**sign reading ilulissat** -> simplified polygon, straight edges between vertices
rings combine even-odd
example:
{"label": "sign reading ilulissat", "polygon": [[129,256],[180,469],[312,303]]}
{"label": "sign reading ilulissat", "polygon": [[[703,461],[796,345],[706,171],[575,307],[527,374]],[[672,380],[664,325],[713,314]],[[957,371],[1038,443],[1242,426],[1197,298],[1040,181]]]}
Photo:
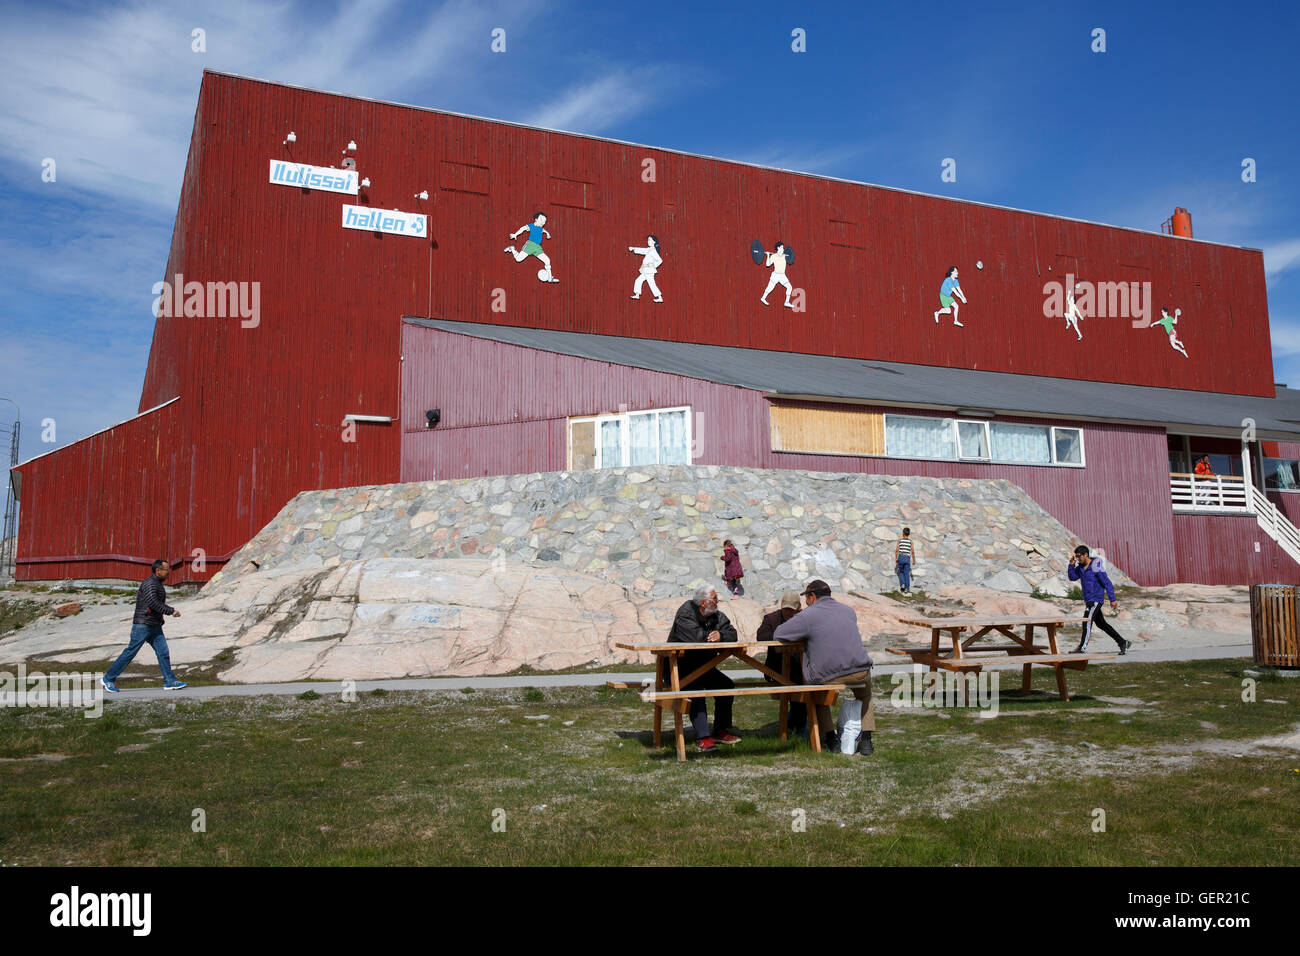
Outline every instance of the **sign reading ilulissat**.
{"label": "sign reading ilulissat", "polygon": [[269,181],[274,184],[307,188],[356,195],[358,191],[358,179],[356,171],[287,162],[274,160],[270,160]]}
{"label": "sign reading ilulissat", "polygon": [[342,210],[342,225],[347,228],[418,237],[425,237],[427,229],[427,215],[411,213],[394,210],[386,210],[354,205],[343,205]]}

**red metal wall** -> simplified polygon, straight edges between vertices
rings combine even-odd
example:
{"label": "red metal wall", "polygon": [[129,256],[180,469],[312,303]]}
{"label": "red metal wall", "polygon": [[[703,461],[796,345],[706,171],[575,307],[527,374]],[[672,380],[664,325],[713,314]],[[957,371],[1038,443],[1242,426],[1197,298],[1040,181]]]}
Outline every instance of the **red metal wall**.
{"label": "red metal wall", "polygon": [[[1178,564],[1177,581],[1188,583],[1247,585],[1261,583],[1300,584],[1300,567],[1259,527],[1255,516],[1173,514],[1174,543]],[[1257,541],[1261,549],[1257,554],[1254,549]]]}
{"label": "red metal wall", "polygon": [[[153,559],[187,560],[192,552],[199,485],[192,477],[197,462],[197,445],[180,437],[179,427],[184,418],[183,402],[174,403],[38,458],[23,466],[22,514],[16,580],[108,577],[143,580]],[[176,569],[169,581],[191,580],[189,564]],[[23,532],[32,527],[46,531],[36,538]],[[119,516],[117,521],[105,521],[104,516]],[[33,495],[32,488],[49,491]],[[208,572],[219,570],[219,561]],[[209,559],[222,557],[210,552]]]}
{"label": "red metal wall", "polygon": [[[243,329],[238,319],[158,319],[140,408],[183,395],[170,438],[192,449],[193,487],[178,496],[167,521],[190,528],[194,545],[216,555],[238,548],[298,490],[398,480],[402,425],[362,427],[346,442],[341,419],[348,413],[399,416],[401,318],[403,314],[797,351],[816,350],[877,359],[1265,395],[1274,394],[1262,257],[1250,251],[869,187],[205,73],[165,278],[260,283],[260,325]],[[1192,359],[1174,354],[1162,333],[1114,319],[1087,320],[1082,344],[1057,320],[1042,317],[1043,285],[1068,269],[1091,281],[1151,280],[1157,302],[1184,309],[1179,329]],[[70,515],[40,499],[67,495],[44,468],[26,469],[19,554],[35,555],[74,535]],[[336,165],[349,139],[357,142],[358,173],[373,183],[359,198],[268,184],[270,159]],[[758,303],[767,275],[747,255],[754,238],[787,241],[798,255],[788,275],[808,296],[806,313]],[[430,241],[342,229],[341,208],[346,202],[431,214]],[[535,262],[517,263],[503,253],[509,235],[540,209],[546,211],[557,284],[538,283]],[[142,520],[139,510],[93,509],[80,517],[86,554],[100,553]],[[640,259],[625,249],[658,234],[666,257],[659,278],[666,303],[628,299]],[[956,263],[969,300],[962,329],[932,320],[942,273]],[[125,446],[107,451],[106,473],[131,467]],[[655,181],[644,182],[645,159],[655,160]]]}
{"label": "red metal wall", "polygon": [[[783,453],[770,449],[768,402],[758,391],[530,349],[407,324],[403,340],[403,481],[566,470],[566,419],[571,416],[616,412],[621,404],[634,409],[691,405],[698,446],[697,464],[954,478],[1004,478],[1016,484],[1094,549],[1102,548],[1115,564],[1143,585],[1179,581],[1170,502],[1165,437],[1162,429],[1083,423],[1086,468],[1080,469]],[[425,409],[441,408],[442,422],[433,430],[423,427]],[[1041,419],[1007,418],[998,420],[1042,424]],[[898,412],[884,407],[854,406],[869,411]],[[475,387],[484,380],[495,384],[490,388]]]}

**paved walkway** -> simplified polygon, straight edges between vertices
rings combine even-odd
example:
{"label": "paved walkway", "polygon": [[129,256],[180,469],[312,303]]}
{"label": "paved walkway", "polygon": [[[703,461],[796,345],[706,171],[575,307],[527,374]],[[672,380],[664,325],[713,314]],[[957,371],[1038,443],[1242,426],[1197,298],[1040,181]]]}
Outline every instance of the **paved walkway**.
{"label": "paved walkway", "polygon": [[[357,681],[355,689],[358,695],[377,688],[393,691],[410,690],[458,691],[465,688],[494,689],[537,687],[601,686],[608,680],[652,680],[653,673],[648,667],[644,670],[623,673],[543,674],[520,676],[467,677]],[[164,691],[158,685],[136,689],[124,688],[119,694],[105,694],[106,699],[123,700],[187,699],[271,695],[298,695],[310,689],[322,694],[340,693],[343,687],[337,680],[270,684],[205,686],[187,688],[181,691]],[[1093,667],[1111,663],[1242,658],[1251,658],[1251,644],[1216,647],[1194,647],[1162,650],[1134,651],[1125,657],[1110,661],[1095,662]],[[883,663],[878,661],[873,671],[877,675],[908,671],[912,665],[908,663]],[[759,671],[747,670],[726,670],[732,678],[751,679],[760,677]],[[1098,643],[1093,650],[1109,653],[1114,649]]]}

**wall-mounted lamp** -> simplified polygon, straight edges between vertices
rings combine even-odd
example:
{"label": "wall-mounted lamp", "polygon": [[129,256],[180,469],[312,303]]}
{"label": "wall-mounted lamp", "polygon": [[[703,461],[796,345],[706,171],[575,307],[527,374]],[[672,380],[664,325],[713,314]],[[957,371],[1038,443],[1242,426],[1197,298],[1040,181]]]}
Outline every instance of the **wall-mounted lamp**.
{"label": "wall-mounted lamp", "polygon": [[293,142],[296,142],[296,132],[290,131],[285,139],[281,145],[286,145]]}
{"label": "wall-mounted lamp", "polygon": [[428,200],[429,196],[427,190],[423,190],[415,195],[414,193],[414,197],[422,200]]}
{"label": "wall-mounted lamp", "polygon": [[994,410],[973,408],[959,408],[955,410],[955,414],[960,417],[977,418],[986,418],[990,419],[995,417]]}
{"label": "wall-mounted lamp", "polygon": [[371,183],[368,177],[361,179],[360,187],[364,188],[370,188]]}
{"label": "wall-mounted lamp", "polygon": [[351,151],[355,151],[357,148],[356,142],[350,140],[346,147],[345,152]]}
{"label": "wall-mounted lamp", "polygon": [[361,414],[348,414],[344,416],[344,421],[367,423],[392,424],[393,419],[389,416],[363,415]]}
{"label": "wall-mounted lamp", "polygon": [[441,421],[441,413],[440,409],[434,409],[426,411],[426,427],[431,428],[435,427]]}

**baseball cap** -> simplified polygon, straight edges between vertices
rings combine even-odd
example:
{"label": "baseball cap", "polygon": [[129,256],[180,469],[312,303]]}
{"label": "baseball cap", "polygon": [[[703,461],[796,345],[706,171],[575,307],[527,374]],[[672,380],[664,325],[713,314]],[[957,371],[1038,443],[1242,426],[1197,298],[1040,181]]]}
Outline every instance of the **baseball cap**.
{"label": "baseball cap", "polygon": [[804,595],[813,594],[819,596],[823,596],[829,594],[831,590],[829,585],[824,581],[820,579],[815,579],[809,582],[804,591]]}
{"label": "baseball cap", "polygon": [[788,607],[798,610],[801,606],[801,599],[799,593],[793,590],[788,590],[782,594],[780,601],[779,607],[784,608]]}

